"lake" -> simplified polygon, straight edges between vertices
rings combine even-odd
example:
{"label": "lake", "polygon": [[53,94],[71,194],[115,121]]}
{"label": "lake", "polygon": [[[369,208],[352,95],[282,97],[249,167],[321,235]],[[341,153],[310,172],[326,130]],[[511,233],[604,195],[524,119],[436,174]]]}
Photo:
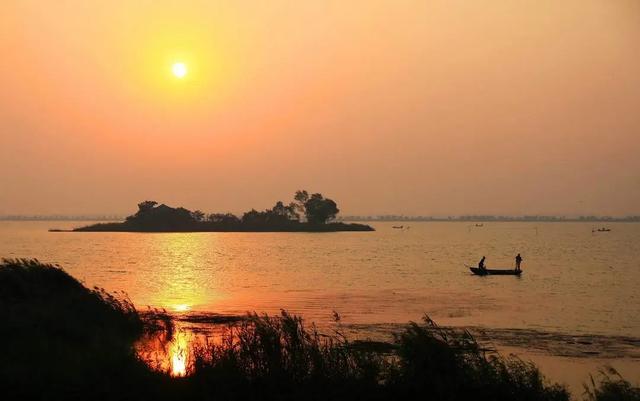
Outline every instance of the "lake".
{"label": "lake", "polygon": [[[47,228],[74,228],[88,222],[25,222],[1,221],[0,226],[0,258],[33,258],[58,264],[86,285],[126,292],[138,308],[149,306],[179,313],[213,313],[236,315],[249,311],[275,313],[284,308],[324,327],[333,324],[333,310],[341,315],[341,323],[357,336],[386,337],[410,320],[419,320],[425,313],[442,325],[473,327],[505,352],[515,352],[539,362],[545,373],[576,388],[596,367],[609,362],[620,369],[627,379],[640,381],[640,223],[610,223],[611,232],[592,232],[595,223],[484,223],[483,227],[461,222],[372,223],[376,232],[301,233],[48,233]],[[523,276],[474,277],[465,265],[475,265],[483,255],[489,268],[513,268],[516,253],[523,256]],[[567,364],[578,373],[566,373]],[[403,223],[404,229],[392,228]]]}

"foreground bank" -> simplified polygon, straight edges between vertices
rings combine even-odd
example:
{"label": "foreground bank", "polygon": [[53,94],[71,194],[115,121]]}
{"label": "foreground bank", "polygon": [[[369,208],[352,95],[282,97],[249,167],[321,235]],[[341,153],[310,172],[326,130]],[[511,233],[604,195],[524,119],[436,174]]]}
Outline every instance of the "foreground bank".
{"label": "foreground bank", "polygon": [[[233,399],[241,400],[298,399],[339,400],[343,399],[518,400],[569,400],[569,394],[562,386],[548,383],[535,365],[512,358],[506,358],[484,348],[469,333],[440,328],[427,318],[423,324],[409,324],[390,347],[369,347],[350,342],[338,334],[328,337],[304,326],[302,319],[284,312],[276,317],[249,315],[224,336],[222,341],[198,350],[194,363],[186,377],[176,378],[150,368],[135,352],[134,343],[141,335],[159,332],[170,340],[173,326],[161,313],[140,314],[126,298],[116,297],[98,289],[88,289],[59,268],[32,260],[5,260],[0,266],[0,318],[3,323],[0,338],[4,346],[3,356],[8,363],[0,363],[0,377],[4,399]],[[640,400],[640,390],[617,378],[611,376],[586,396],[596,400],[617,399]]]}

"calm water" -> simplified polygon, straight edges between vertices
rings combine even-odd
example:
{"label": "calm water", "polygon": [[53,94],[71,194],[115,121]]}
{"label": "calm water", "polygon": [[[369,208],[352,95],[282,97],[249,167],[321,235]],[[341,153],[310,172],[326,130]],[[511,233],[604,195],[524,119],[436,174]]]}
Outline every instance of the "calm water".
{"label": "calm water", "polygon": [[[640,224],[611,224],[612,232],[592,233],[592,223],[495,223],[476,228],[464,223],[410,223],[410,229],[403,231],[392,229],[392,224],[375,224],[376,233],[208,233],[164,234],[114,233],[48,233],[47,228],[78,226],[78,222],[0,222],[0,257],[32,257],[59,264],[87,285],[126,291],[137,306],[163,307],[169,310],[199,310],[223,313],[272,312],[284,307],[314,320],[330,319],[332,310],[338,311],[345,320],[356,323],[405,322],[427,313],[438,321],[454,324],[508,328],[530,328],[575,333],[593,333],[640,336]],[[474,264],[485,254],[489,267],[511,267],[517,251],[524,256],[522,277],[477,277],[470,274],[463,264]]]}
{"label": "calm water", "polygon": [[[276,312],[284,308],[322,324],[330,321],[333,310],[339,312],[344,322],[356,325],[400,323],[419,319],[425,312],[441,324],[499,329],[530,329],[534,331],[586,335],[613,335],[640,338],[640,224],[622,223],[608,225],[612,232],[592,233],[592,223],[485,223],[483,228],[465,223],[409,223],[409,230],[392,229],[392,223],[375,223],[376,232],[307,234],[303,233],[190,233],[168,234],[114,233],[48,233],[47,228],[69,228],[84,224],[79,222],[0,222],[0,257],[33,257],[60,265],[87,285],[125,291],[138,307],[150,306],[175,311],[200,311],[235,314],[247,311]],[[489,268],[511,268],[517,252],[524,257],[522,277],[475,277],[463,264],[475,264],[485,254]]]}

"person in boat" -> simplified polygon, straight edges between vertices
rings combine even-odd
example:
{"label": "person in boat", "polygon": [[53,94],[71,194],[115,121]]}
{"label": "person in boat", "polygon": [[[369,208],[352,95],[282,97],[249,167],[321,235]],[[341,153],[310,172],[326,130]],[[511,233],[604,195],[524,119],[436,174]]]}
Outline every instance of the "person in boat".
{"label": "person in boat", "polygon": [[481,270],[486,270],[485,261],[486,257],[484,256],[483,256],[478,265],[478,268]]}
{"label": "person in boat", "polygon": [[516,257],[515,258],[515,263],[516,267],[515,270],[519,272],[520,270],[521,272],[521,264],[523,260],[523,259],[519,253],[518,253]]}

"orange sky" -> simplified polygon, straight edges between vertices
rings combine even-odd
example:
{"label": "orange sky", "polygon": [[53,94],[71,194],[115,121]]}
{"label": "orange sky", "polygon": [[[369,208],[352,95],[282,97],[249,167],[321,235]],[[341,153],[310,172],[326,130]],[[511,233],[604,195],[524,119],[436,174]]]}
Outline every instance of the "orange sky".
{"label": "orange sky", "polygon": [[[43,1],[11,0],[2,3],[0,28],[0,214],[65,213],[124,213],[132,211],[139,200],[148,199],[210,211],[238,212],[252,207],[264,209],[302,187],[334,197],[345,214],[579,213],[640,214],[640,3],[634,0],[438,1],[139,1]],[[191,72],[181,81],[171,75],[170,66],[173,61],[184,61]]]}

